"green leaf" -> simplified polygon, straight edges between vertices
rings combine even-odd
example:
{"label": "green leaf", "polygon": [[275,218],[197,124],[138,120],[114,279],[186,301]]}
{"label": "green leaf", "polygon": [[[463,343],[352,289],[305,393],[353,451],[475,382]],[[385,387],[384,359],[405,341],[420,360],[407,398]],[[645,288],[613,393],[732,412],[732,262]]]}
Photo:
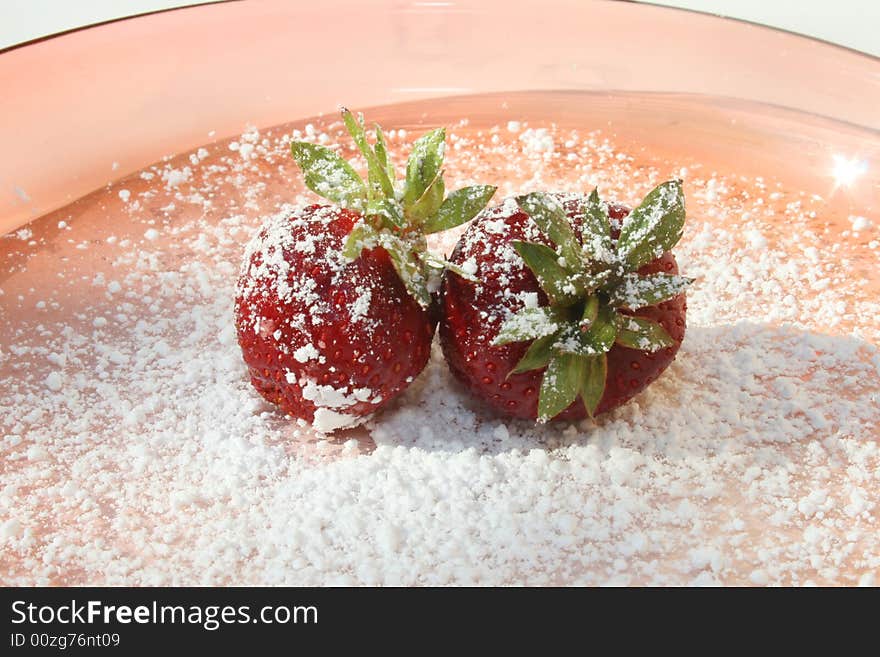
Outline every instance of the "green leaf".
{"label": "green leaf", "polygon": [[341,114],[345,125],[348,131],[366,160],[368,169],[368,180],[371,191],[380,197],[384,196],[388,199],[394,199],[393,185],[389,179],[385,167],[367,141],[366,135],[361,119],[356,119],[349,110],[342,108]]}
{"label": "green leaf", "polygon": [[365,184],[348,162],[328,148],[307,142],[292,142],[291,149],[293,157],[303,172],[306,186],[320,196],[343,205],[355,207],[365,200],[367,191]]}
{"label": "green leaf", "polygon": [[588,329],[595,321],[598,315],[600,304],[599,298],[597,296],[593,295],[586,300],[579,324],[579,328],[583,331]]}
{"label": "green leaf", "polygon": [[462,278],[471,282],[480,282],[477,278],[459,266],[445,259],[427,251],[420,253],[421,261],[428,267],[441,271],[445,269],[453,272]]}
{"label": "green leaf", "polygon": [[600,201],[597,189],[594,189],[586,201],[581,204],[582,230],[582,249],[587,258],[594,262],[604,264],[612,264],[616,262],[617,256],[611,238],[611,227],[607,207]]}
{"label": "green leaf", "polygon": [[394,168],[382,129],[378,124],[375,124],[376,142],[375,151],[380,163],[384,168],[388,178],[393,185],[395,181],[396,175]]}
{"label": "green leaf", "polygon": [[532,340],[556,333],[560,329],[563,318],[558,310],[548,307],[539,307],[537,308],[524,308],[503,322],[498,334],[491,344],[496,346],[528,340]]}
{"label": "green leaf", "polygon": [[586,410],[590,417],[594,417],[595,412],[604,394],[607,375],[607,354],[603,353],[599,355],[582,357],[584,362],[583,375],[580,387],[580,394]]}
{"label": "green leaf", "polygon": [[496,191],[497,187],[486,185],[478,185],[459,189],[448,195],[435,214],[427,219],[422,227],[426,235],[458,226],[472,219],[486,206]]}
{"label": "green leaf", "polygon": [[558,263],[559,257],[554,250],[543,244],[512,240],[511,244],[536,277],[539,283],[554,305],[569,305],[577,301],[584,291],[576,276],[572,277],[569,272]]}
{"label": "green leaf", "polygon": [[618,315],[618,331],[616,340],[619,345],[632,349],[649,352],[654,352],[667,347],[673,346],[675,342],[664,328],[658,323],[650,319],[625,315]]}
{"label": "green leaf", "polygon": [[606,305],[602,304],[598,309],[596,317],[586,331],[581,330],[579,326],[572,324],[568,325],[561,331],[557,340],[553,346],[557,350],[564,353],[571,353],[586,356],[602,354],[610,350],[614,343],[617,333],[617,324],[614,311]]}
{"label": "green leaf", "polygon": [[559,201],[551,195],[540,192],[536,192],[515,198],[518,204],[559,249],[569,271],[573,272],[582,271],[584,264],[582,260],[581,247],[573,231],[569,220],[563,207]]}
{"label": "green leaf", "polygon": [[401,206],[397,201],[385,198],[375,199],[368,202],[366,210],[367,216],[378,216],[382,218],[382,225],[389,227],[394,227],[401,228],[405,226],[406,221],[403,215]]}
{"label": "green leaf", "polygon": [[579,290],[582,290],[582,294],[590,294],[604,285],[612,276],[612,270],[606,270],[595,273],[581,272],[573,275],[570,280],[576,285]]}
{"label": "green leaf", "polygon": [[647,306],[652,306],[677,296],[683,292],[695,280],[683,276],[661,273],[642,276],[635,273],[629,273],[624,276],[609,293],[610,303],[614,306],[634,310]]}
{"label": "green leaf", "polygon": [[650,192],[625,220],[618,241],[618,252],[620,259],[626,264],[628,271],[634,271],[653,260],[672,248],[680,240],[685,220],[685,202],[681,180],[674,180],[663,183]]}
{"label": "green leaf", "polygon": [[362,222],[357,224],[348,236],[342,251],[342,255],[349,260],[354,260],[358,258],[362,250],[373,248],[378,244],[379,234],[374,227],[368,224]]}
{"label": "green leaf", "polygon": [[407,163],[406,184],[403,199],[404,208],[408,208],[421,198],[427,188],[434,180],[442,166],[445,148],[445,128],[438,128],[427,133],[415,142]]}
{"label": "green leaf", "polygon": [[417,201],[407,208],[406,214],[420,223],[436,213],[441,205],[445,194],[445,184],[443,178],[443,172],[441,169],[422,195]]}
{"label": "green leaf", "polygon": [[394,267],[409,293],[424,309],[430,305],[431,298],[427,286],[427,280],[422,268],[421,263],[414,250],[413,245],[395,235],[384,231],[378,234],[378,245],[384,248],[388,253]]}
{"label": "green leaf", "polygon": [[560,413],[573,403],[579,394],[584,370],[584,364],[583,359],[573,354],[556,354],[550,360],[543,377],[539,395],[538,412],[538,421],[543,423],[551,419]]}
{"label": "green leaf", "polygon": [[579,331],[581,338],[582,344],[594,349],[594,353],[603,353],[608,351],[613,345],[617,331],[617,326],[616,319],[617,313],[607,305],[601,304],[598,309],[596,317],[586,332]]}
{"label": "green leaf", "polygon": [[553,356],[555,352],[553,351],[552,346],[556,339],[556,335],[550,335],[534,340],[524,355],[510,373],[509,375],[516,374],[545,367]]}

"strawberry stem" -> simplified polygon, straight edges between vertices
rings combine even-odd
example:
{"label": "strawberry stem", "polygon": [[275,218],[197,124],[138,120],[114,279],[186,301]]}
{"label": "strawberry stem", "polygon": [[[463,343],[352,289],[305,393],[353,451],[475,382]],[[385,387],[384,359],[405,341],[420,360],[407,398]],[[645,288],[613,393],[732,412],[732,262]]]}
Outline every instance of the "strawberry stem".
{"label": "strawberry stem", "polygon": [[[673,180],[657,186],[625,220],[616,244],[612,239],[607,207],[600,200],[596,189],[577,208],[576,222],[569,218],[560,202],[552,194],[536,193],[517,197],[518,206],[529,215],[555,248],[539,243],[512,241],[512,246],[535,276],[550,303],[542,309],[524,308],[503,322],[493,344],[528,341],[532,344],[512,372],[517,373],[546,367],[539,396],[539,421],[549,420],[581,397],[591,417],[604,393],[607,365],[605,356],[615,344],[651,353],[675,343],[660,323],[627,313],[664,302],[683,293],[694,279],[668,274],[638,275],[637,270],[672,248],[680,239],[685,219],[685,204],[681,180]],[[547,331],[547,317],[554,317],[552,331]],[[578,223],[583,227],[579,236],[572,227]]]}
{"label": "strawberry stem", "polygon": [[444,258],[423,258],[427,248],[424,235],[455,227],[473,219],[488,203],[497,188],[488,185],[463,188],[446,195],[442,168],[445,152],[445,128],[430,130],[415,142],[408,160],[403,188],[399,193],[395,190],[396,174],[384,134],[379,126],[375,126],[375,146],[369,143],[363,119],[342,106],[341,113],[343,123],[367,164],[367,180],[363,182],[350,164],[329,148],[308,142],[296,141],[291,144],[292,155],[303,172],[306,186],[320,196],[363,213],[366,219],[356,225],[347,239],[343,252],[348,259],[356,259],[364,248],[385,248],[409,294],[425,308],[431,302],[427,284],[431,271],[450,267]]}

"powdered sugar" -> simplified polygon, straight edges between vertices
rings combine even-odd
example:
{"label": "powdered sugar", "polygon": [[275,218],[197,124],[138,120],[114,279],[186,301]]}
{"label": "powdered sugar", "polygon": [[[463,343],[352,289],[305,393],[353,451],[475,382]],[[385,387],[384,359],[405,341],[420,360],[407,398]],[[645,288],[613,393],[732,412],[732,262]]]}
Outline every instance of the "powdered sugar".
{"label": "powdered sugar", "polygon": [[[874,584],[880,568],[878,405],[877,297],[851,269],[861,251],[817,226],[810,213],[831,213],[826,203],[766,177],[753,179],[687,162],[689,221],[677,255],[683,274],[699,279],[689,292],[688,332],[676,363],[643,394],[612,414],[578,424],[537,426],[490,415],[454,384],[436,347],[426,370],[391,408],[331,442],[283,417],[252,391],[231,328],[234,284],[244,245],[264,217],[315,198],[292,192],[287,134],[247,131],[233,152],[224,144],[157,165],[106,192],[119,208],[118,189],[155,194],[137,209],[114,210],[98,222],[76,221],[65,208],[34,227],[28,238],[57,250],[55,259],[19,258],[22,240],[0,242],[12,255],[4,264],[0,368],[3,475],[0,485],[0,543],[4,583],[179,584],[655,583]],[[631,203],[686,163],[648,162],[640,152],[622,152],[602,135],[511,118],[520,124],[451,129],[450,146],[460,145],[447,176],[450,190],[471,182],[492,162],[504,195],[546,187],[581,191],[599,185],[604,197]],[[327,431],[349,423],[344,409],[372,393],[306,380],[296,382],[321,404],[315,428]],[[318,142],[340,143],[340,126],[317,122],[303,133]],[[527,130],[542,130],[553,146],[522,157]],[[321,357],[318,344],[291,345],[298,362]],[[432,238],[432,248],[448,253],[461,230]],[[37,271],[53,284],[39,288],[30,274]],[[241,144],[253,145],[252,157],[241,157]]]}
{"label": "powdered sugar", "polygon": [[[304,398],[313,402],[316,406],[333,409],[351,407],[359,401],[367,401],[371,398],[373,393],[369,389],[363,388],[354,389],[350,393],[347,388],[341,390],[328,385],[323,385],[311,380],[305,379],[298,381],[294,380],[289,382],[296,382],[302,387]],[[287,375],[289,381],[291,375]]]}
{"label": "powdered sugar", "polygon": [[62,377],[60,373],[55,371],[47,375],[45,379],[45,384],[48,389],[54,392],[60,391],[63,385],[63,381]]}
{"label": "powdered sugar", "polygon": [[294,358],[299,362],[304,363],[310,360],[317,360],[320,358],[320,354],[316,348],[311,344],[307,344],[300,347],[293,352]]}
{"label": "powdered sugar", "polygon": [[303,398],[312,402],[318,407],[315,412],[313,426],[318,431],[324,433],[330,433],[338,429],[356,426],[366,421],[369,417],[345,414],[344,409],[354,405],[358,402],[368,401],[373,395],[372,391],[363,388],[355,389],[350,392],[346,389],[337,389],[331,386],[318,384],[311,380],[306,379],[298,381],[303,391]]}
{"label": "powdered sugar", "polygon": [[536,155],[547,156],[553,153],[554,149],[554,141],[547,128],[537,128],[539,129],[528,128],[518,137],[523,143],[523,151],[531,155]]}
{"label": "powdered sugar", "polygon": [[477,273],[477,266],[476,261],[472,258],[468,258],[461,266],[463,271],[472,276],[475,276]]}
{"label": "powdered sugar", "polygon": [[365,287],[360,293],[355,302],[351,305],[350,312],[351,321],[357,323],[367,316],[369,311],[372,294],[370,289]]}
{"label": "powdered sugar", "polygon": [[360,416],[352,416],[327,408],[319,408],[315,410],[313,426],[317,431],[324,433],[331,433],[339,429],[346,428],[351,428],[363,423],[367,418]]}
{"label": "powdered sugar", "polygon": [[852,230],[855,232],[860,232],[864,231],[873,227],[873,222],[872,222],[864,216],[857,215],[853,216],[849,216],[849,220],[852,226]]}

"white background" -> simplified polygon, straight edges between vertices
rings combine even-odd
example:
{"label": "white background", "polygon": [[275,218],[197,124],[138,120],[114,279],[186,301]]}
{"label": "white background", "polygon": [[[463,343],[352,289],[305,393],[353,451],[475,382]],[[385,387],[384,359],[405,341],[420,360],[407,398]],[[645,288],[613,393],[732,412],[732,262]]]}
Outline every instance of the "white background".
{"label": "white background", "polygon": [[[880,0],[664,0],[652,3],[688,8],[752,21],[816,37],[875,55],[880,57]],[[0,49],[19,43],[80,26],[156,10],[198,3],[175,0],[0,0]],[[299,0],[309,2],[321,0]]]}

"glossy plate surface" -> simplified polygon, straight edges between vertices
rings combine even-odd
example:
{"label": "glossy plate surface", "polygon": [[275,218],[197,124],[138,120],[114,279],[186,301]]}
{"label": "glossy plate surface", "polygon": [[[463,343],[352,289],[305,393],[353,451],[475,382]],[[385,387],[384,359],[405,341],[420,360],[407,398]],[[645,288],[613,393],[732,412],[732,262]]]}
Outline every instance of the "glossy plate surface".
{"label": "glossy plate surface", "polygon": [[776,30],[691,12],[621,2],[554,0],[537,4],[488,1],[425,2],[390,0],[363,3],[338,0],[316,3],[257,0],[188,8],[111,23],[9,51],[0,56],[0,88],[5,89],[0,129],[5,151],[0,166],[0,232],[4,232],[156,160],[241,131],[246,125],[267,126],[330,111],[342,102],[359,107],[443,96],[515,90],[600,90],[686,92],[759,101],[821,115],[875,129],[879,128],[880,85],[876,58]]}

